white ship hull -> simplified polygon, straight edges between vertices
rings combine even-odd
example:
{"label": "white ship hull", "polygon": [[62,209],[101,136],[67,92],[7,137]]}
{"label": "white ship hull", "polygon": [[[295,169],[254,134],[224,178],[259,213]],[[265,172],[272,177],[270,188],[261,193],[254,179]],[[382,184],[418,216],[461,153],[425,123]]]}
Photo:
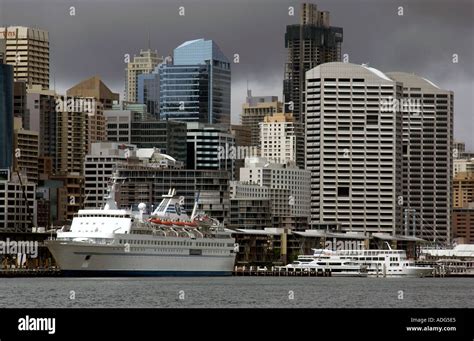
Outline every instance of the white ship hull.
{"label": "white ship hull", "polygon": [[394,268],[392,267],[388,270],[384,271],[382,270],[378,270],[370,269],[368,273],[369,277],[418,277],[418,278],[431,276],[433,272],[433,268],[429,267],[409,266],[404,267],[398,267]]}
{"label": "white ship hull", "polygon": [[179,253],[167,252],[157,253],[151,250],[137,251],[133,250],[127,251],[122,247],[114,245],[103,245],[80,242],[54,240],[48,242],[48,247],[62,271],[65,275],[94,277],[101,276],[121,276],[125,277],[136,276],[228,276],[232,274],[236,254],[220,255],[189,255],[189,249],[181,249]]}

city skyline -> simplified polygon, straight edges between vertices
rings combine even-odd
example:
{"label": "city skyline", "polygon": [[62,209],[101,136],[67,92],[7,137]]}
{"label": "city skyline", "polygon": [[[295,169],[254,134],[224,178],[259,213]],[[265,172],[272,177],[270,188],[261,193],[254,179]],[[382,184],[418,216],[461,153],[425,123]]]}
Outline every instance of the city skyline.
{"label": "city skyline", "polygon": [[[70,5],[48,1],[37,4],[29,0],[14,1],[2,0],[0,18],[2,25],[21,25],[41,28],[49,31],[51,48],[51,88],[55,87],[61,93],[81,80],[98,74],[114,92],[124,93],[124,54],[137,55],[141,49],[149,47],[157,50],[159,55],[171,55],[173,49],[185,41],[197,38],[213,39],[218,44],[229,59],[233,62],[235,53],[239,54],[239,64],[232,63],[232,123],[238,122],[248,83],[255,95],[278,95],[281,100],[285,59],[284,36],[286,25],[299,23],[299,2],[277,1],[265,1],[250,5],[246,2],[219,3],[211,0],[196,3],[185,1],[179,5],[169,1],[139,1],[140,6],[120,1],[88,1],[75,4],[75,16],[70,16]],[[473,4],[468,1],[458,1],[457,6],[446,9],[446,5],[438,1],[419,1],[407,4],[389,0],[380,2],[370,1],[363,4],[346,1],[317,1],[318,9],[331,12],[331,25],[344,27],[343,55],[349,54],[349,62],[357,64],[366,63],[378,69],[408,72],[428,79],[443,88],[451,90],[455,93],[454,135],[456,139],[465,141],[468,149],[474,149],[474,141],[470,133],[474,127],[472,117],[474,82],[474,69],[472,63],[474,52],[473,43],[467,39],[453,39],[454,36],[467,37],[472,31]],[[185,15],[180,18],[177,8],[184,5]],[[362,21],[366,24],[367,17],[373,18],[373,25],[359,25]],[[294,16],[288,15],[288,6],[295,6]],[[403,16],[398,15],[398,6],[403,6]],[[246,17],[245,23],[254,23],[259,25],[242,24],[241,17]],[[88,40],[72,39],[79,34]],[[455,52],[459,63],[452,63]],[[443,30],[439,30],[439,22],[444,23]],[[127,21],[123,21],[123,13],[127,13]],[[202,20],[210,16],[214,20]]]}

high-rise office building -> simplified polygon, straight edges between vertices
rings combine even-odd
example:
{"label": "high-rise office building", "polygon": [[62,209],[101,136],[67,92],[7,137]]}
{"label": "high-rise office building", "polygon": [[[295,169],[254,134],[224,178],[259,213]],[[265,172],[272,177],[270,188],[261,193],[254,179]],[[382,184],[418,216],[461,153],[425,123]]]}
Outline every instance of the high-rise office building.
{"label": "high-rise office building", "polygon": [[14,116],[22,118],[22,125],[24,129],[30,129],[30,118],[29,111],[27,107],[27,85],[25,81],[14,81],[14,98],[13,102]]}
{"label": "high-rise office building", "polygon": [[86,127],[86,114],[78,111],[62,111],[57,113],[56,125],[57,133],[57,138],[56,157],[58,162],[56,172],[54,173],[63,175],[61,176],[71,173],[78,175],[82,174],[83,170],[83,161],[87,152]]}
{"label": "high-rise office building", "polygon": [[246,102],[242,105],[241,122],[243,126],[248,127],[251,131],[251,145],[260,148],[260,128],[259,123],[263,121],[265,116],[271,115],[283,111],[283,103],[278,101],[278,96],[252,96],[251,90],[247,90]]}
{"label": "high-rise office building", "polygon": [[10,26],[8,27],[0,27],[0,40],[5,40],[6,44],[5,63],[9,64],[14,66],[14,77],[15,81],[26,81],[28,86],[35,85],[40,85],[42,88],[49,89],[49,65],[50,61],[49,40],[49,35],[47,31],[35,28],[16,26]]}
{"label": "high-rise office building", "polygon": [[0,156],[0,169],[8,169],[12,166],[13,146],[13,129],[14,131],[13,114],[13,66],[5,64],[0,64]]}
{"label": "high-rise office building", "polygon": [[442,89],[428,80],[413,74],[398,72],[385,74],[396,82],[403,83],[403,96],[401,106],[403,121],[403,209],[412,212],[416,218],[416,235],[422,238],[444,242],[449,242],[451,233],[451,222],[453,158],[453,92]]}
{"label": "high-rise office building", "polygon": [[[305,73],[309,70],[323,63],[341,61],[341,47],[343,39],[343,29],[339,27],[334,27],[330,26],[330,19],[329,12],[325,11],[318,11],[316,4],[304,3],[301,5],[300,24],[288,25],[286,30],[285,39],[285,46],[287,50],[287,60],[285,65],[283,91],[284,95],[285,108],[284,112],[289,111],[293,113],[295,123],[301,125],[301,129],[298,131],[304,132],[304,127],[305,77]],[[304,167],[304,136],[298,134],[297,139],[297,163],[299,167]]]}
{"label": "high-rise office building", "polygon": [[289,161],[296,161],[296,128],[291,114],[276,113],[271,116],[266,116],[263,122],[260,123],[261,137],[261,156],[272,162],[279,163],[285,163]]}
{"label": "high-rise office building", "polygon": [[114,103],[119,101],[119,94],[112,92],[97,75],[81,82],[69,89],[66,93],[68,100],[81,101],[85,104],[90,101],[92,112],[84,112],[86,120],[86,139],[87,151],[89,151],[92,143],[100,141],[105,141],[107,137],[106,130],[106,124],[104,114],[104,110],[111,109]]}
{"label": "high-rise office building", "polygon": [[230,98],[231,74],[230,63],[216,43],[211,40],[198,39],[183,43],[174,50],[173,57],[173,64],[161,64],[160,69],[160,119],[216,124],[230,125]]}
{"label": "high-rise office building", "polygon": [[306,169],[311,170],[311,224],[339,224],[342,230],[367,233],[376,232],[396,233],[401,226],[401,208],[398,201],[402,194],[402,117],[399,110],[381,110],[381,102],[401,98],[402,86],[378,70],[369,67],[345,63],[335,62],[320,65],[306,72],[306,123],[305,127],[306,143]]}
{"label": "high-rise office building", "polygon": [[128,63],[125,70],[126,74],[125,93],[125,101],[133,103],[137,103],[138,83],[138,79],[139,75],[152,73],[156,66],[162,62],[163,62],[163,57],[158,57],[157,51],[153,51],[150,49],[145,50],[141,50],[139,56],[134,56],[133,60]]}
{"label": "high-rise office building", "polygon": [[59,165],[57,150],[57,137],[58,139],[56,102],[57,94],[52,90],[41,89],[41,86],[35,85],[27,88],[27,109],[29,113],[29,129],[33,131],[39,132],[40,139],[39,143],[39,173],[46,177],[54,172],[58,169]]}
{"label": "high-rise office building", "polygon": [[39,133],[31,130],[23,129],[22,121],[21,117],[15,117],[14,120],[14,162],[13,170],[21,173],[26,174],[28,181],[38,183],[38,169],[39,147]]}
{"label": "high-rise office building", "polygon": [[160,84],[159,65],[150,73],[146,73],[138,75],[137,86],[137,102],[141,104],[145,104],[147,108],[147,112],[153,116],[159,118],[160,104],[159,100],[160,94]]}

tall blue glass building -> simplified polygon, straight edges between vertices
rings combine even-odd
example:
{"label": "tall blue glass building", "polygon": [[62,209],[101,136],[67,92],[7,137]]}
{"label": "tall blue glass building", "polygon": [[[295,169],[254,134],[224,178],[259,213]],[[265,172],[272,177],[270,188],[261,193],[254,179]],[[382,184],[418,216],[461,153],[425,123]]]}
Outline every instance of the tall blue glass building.
{"label": "tall blue glass building", "polygon": [[147,108],[147,112],[154,116],[159,117],[160,105],[159,99],[160,95],[160,83],[159,66],[156,66],[152,73],[146,74],[139,74],[137,82],[137,102],[141,104],[146,104]]}
{"label": "tall blue glass building", "polygon": [[190,122],[230,125],[230,107],[231,99],[230,95],[231,77],[230,63],[217,45],[211,40],[198,39],[183,43],[174,50],[173,57],[173,64],[163,64],[159,66],[160,82],[160,118],[166,120],[176,120]]}
{"label": "tall blue glass building", "polygon": [[13,87],[14,83],[13,74],[13,66],[0,63],[0,169],[6,169],[12,167],[13,147]]}

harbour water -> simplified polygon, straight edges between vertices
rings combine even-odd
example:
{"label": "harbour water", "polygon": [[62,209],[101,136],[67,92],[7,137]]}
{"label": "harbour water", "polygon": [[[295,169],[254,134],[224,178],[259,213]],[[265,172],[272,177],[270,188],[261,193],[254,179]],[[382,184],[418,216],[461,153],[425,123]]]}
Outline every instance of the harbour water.
{"label": "harbour water", "polygon": [[277,277],[252,277],[174,278],[4,278],[0,278],[0,308],[187,308],[474,308],[474,280],[470,278],[346,278],[324,277],[299,278]]}

